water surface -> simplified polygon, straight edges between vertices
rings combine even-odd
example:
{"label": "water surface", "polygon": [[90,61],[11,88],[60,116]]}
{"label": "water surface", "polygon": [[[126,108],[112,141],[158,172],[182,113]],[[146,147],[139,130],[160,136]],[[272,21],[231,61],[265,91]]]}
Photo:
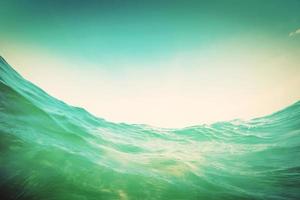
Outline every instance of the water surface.
{"label": "water surface", "polygon": [[5,60],[1,57],[0,66],[0,177],[1,199],[71,200],[150,199],[156,200],[163,199],[283,199],[300,199],[300,101],[282,110],[271,115],[247,121],[235,120],[207,125],[201,125],[179,129],[165,129],[148,126],[109,122],[90,114],[82,108],[73,107],[52,97],[36,86],[24,79],[7,64]]}

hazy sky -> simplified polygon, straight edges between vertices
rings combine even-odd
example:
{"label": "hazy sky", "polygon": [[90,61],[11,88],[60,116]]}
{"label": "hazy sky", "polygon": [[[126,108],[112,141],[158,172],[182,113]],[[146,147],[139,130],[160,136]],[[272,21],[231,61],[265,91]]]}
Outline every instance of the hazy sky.
{"label": "hazy sky", "polygon": [[52,95],[72,105],[83,107],[98,116],[111,121],[148,124],[165,127],[180,127],[236,118],[250,118],[271,113],[300,99],[300,0],[215,0],[199,1],[180,0],[140,1],[110,0],[103,1],[47,0],[0,0],[0,54],[22,75]]}

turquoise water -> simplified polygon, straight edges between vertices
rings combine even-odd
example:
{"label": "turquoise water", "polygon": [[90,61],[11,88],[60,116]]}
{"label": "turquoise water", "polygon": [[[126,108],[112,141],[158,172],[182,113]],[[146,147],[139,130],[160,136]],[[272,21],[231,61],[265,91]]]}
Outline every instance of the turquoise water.
{"label": "turquoise water", "polygon": [[25,80],[7,64],[1,57],[0,66],[0,181],[1,194],[0,199],[42,199],[61,200],[138,199],[295,199],[300,199],[300,101],[282,110],[271,115],[247,121],[236,120],[205,125],[194,126],[181,129],[165,129],[142,125],[133,125],[122,123],[112,123],[96,117],[81,108],[72,107],[50,96],[36,86]]}

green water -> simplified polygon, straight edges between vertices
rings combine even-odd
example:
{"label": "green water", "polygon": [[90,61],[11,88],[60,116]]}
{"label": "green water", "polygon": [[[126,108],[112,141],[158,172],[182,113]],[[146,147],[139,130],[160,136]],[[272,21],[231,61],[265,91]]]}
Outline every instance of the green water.
{"label": "green water", "polygon": [[36,86],[25,80],[19,75],[1,58],[0,65],[0,182],[1,194],[0,199],[31,199],[72,200],[149,199],[164,199],[168,200],[179,199],[300,199],[300,101],[287,108],[268,116],[247,121],[234,120],[227,122],[221,122],[210,125],[202,125],[179,129],[163,129],[142,125],[119,124],[109,122],[91,115],[83,109],[70,106],[50,96]]}

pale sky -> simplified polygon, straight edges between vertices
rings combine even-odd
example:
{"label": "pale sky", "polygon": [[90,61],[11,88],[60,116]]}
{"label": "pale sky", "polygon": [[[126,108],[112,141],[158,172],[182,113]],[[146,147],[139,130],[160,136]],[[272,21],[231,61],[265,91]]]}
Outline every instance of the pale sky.
{"label": "pale sky", "polygon": [[[71,105],[82,107],[95,115],[110,121],[132,123],[139,123],[171,128],[188,126],[238,118],[248,119],[272,113],[300,100],[300,17],[296,10],[300,3],[296,1],[285,2],[275,1],[269,6],[271,1],[240,4],[233,6],[219,2],[188,5],[160,5],[158,10],[155,4],[146,7],[133,5],[115,8],[108,4],[98,8],[107,11],[104,15],[95,8],[98,4],[84,7],[82,12],[78,12],[75,19],[72,8],[61,8],[57,11],[55,5],[47,4],[47,12],[41,10],[40,5],[23,7],[6,1],[6,19],[0,16],[3,30],[0,35],[0,54],[23,76],[53,96]],[[29,19],[26,25],[17,21],[25,17]],[[142,8],[145,12],[131,12]],[[38,12],[31,12],[38,8]]]}

